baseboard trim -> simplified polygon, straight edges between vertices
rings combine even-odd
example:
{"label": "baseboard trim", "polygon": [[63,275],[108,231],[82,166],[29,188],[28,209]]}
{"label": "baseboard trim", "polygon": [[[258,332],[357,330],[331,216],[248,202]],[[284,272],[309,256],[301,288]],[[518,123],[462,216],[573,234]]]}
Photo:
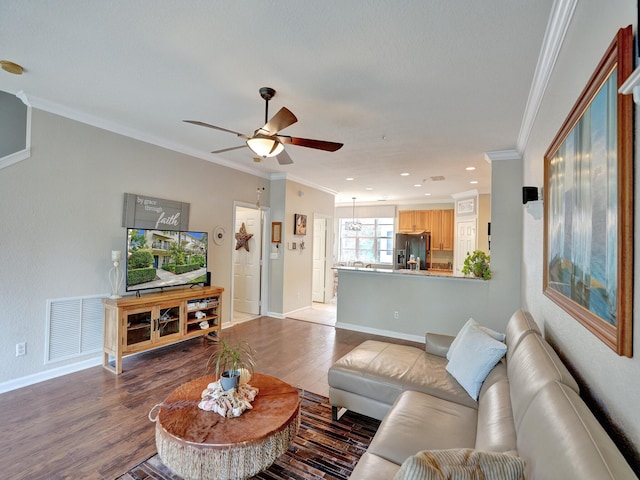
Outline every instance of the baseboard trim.
{"label": "baseboard trim", "polygon": [[393,338],[411,341],[421,343],[425,343],[425,337],[423,336],[407,334],[399,332],[368,327],[341,322],[337,322],[334,328],[354,331]]}
{"label": "baseboard trim", "polygon": [[52,379],[89,368],[101,365],[102,363],[101,354],[99,356],[75,363],[37,373],[0,383],[0,394]]}

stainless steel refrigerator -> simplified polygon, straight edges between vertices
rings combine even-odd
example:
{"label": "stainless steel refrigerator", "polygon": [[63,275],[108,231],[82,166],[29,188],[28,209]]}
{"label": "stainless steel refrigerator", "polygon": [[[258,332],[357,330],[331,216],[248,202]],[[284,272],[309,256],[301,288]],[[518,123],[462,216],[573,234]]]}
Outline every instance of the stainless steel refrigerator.
{"label": "stainless steel refrigerator", "polygon": [[413,255],[414,260],[420,259],[420,263],[415,265],[416,269],[427,270],[429,263],[430,265],[431,235],[429,232],[415,234],[396,234],[395,249],[394,255],[395,263],[394,269],[409,269],[411,266],[409,262]]}

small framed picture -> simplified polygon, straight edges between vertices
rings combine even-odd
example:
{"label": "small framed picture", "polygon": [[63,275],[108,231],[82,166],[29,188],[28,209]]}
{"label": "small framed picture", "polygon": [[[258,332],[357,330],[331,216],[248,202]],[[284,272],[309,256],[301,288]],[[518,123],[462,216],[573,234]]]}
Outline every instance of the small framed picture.
{"label": "small framed picture", "polygon": [[306,235],[307,216],[302,214],[294,214],[294,235]]}
{"label": "small framed picture", "polygon": [[274,243],[281,243],[282,239],[281,236],[282,226],[282,222],[272,222],[271,235],[271,242]]}
{"label": "small framed picture", "polygon": [[457,203],[457,215],[470,215],[475,214],[475,199],[471,198],[469,199],[459,200]]}

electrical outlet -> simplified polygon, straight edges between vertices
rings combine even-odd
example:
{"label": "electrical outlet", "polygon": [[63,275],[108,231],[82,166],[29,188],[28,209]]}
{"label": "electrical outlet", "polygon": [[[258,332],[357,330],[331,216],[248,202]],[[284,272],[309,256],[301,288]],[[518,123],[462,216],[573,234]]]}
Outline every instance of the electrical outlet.
{"label": "electrical outlet", "polygon": [[26,353],[26,342],[16,343],[16,356],[24,356]]}
{"label": "electrical outlet", "polygon": [[398,319],[399,317],[399,313],[398,311],[394,311],[394,319]]}

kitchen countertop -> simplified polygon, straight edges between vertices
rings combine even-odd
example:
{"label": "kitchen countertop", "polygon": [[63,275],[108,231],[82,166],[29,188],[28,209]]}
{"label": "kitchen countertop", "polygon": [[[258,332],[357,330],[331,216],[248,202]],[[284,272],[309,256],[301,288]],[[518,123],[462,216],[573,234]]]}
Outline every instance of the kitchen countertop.
{"label": "kitchen countertop", "polygon": [[344,266],[334,266],[333,268],[337,270],[356,271],[360,272],[373,273],[396,274],[401,275],[439,277],[444,277],[475,280],[480,280],[480,278],[459,274],[455,274],[450,270],[440,270],[436,269],[428,270],[413,270],[403,269],[381,268],[360,267]]}

